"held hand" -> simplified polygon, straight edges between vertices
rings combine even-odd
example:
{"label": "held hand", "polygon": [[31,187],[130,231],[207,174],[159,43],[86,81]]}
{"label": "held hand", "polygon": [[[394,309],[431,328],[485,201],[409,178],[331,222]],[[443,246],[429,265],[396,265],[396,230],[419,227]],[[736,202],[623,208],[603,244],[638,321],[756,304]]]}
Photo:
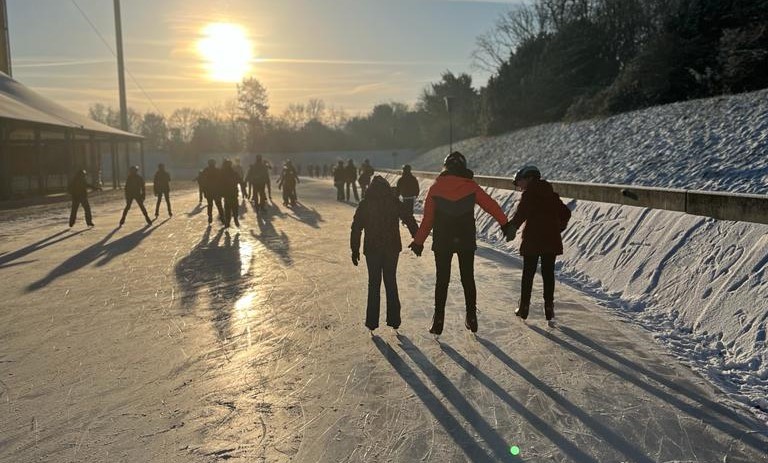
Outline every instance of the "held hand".
{"label": "held hand", "polygon": [[504,235],[507,242],[513,241],[516,235],[517,229],[511,222],[508,222],[508,223],[501,227]]}
{"label": "held hand", "polygon": [[423,245],[418,244],[414,242],[412,242],[408,247],[410,248],[415,255],[420,257],[422,254],[424,247]]}
{"label": "held hand", "polygon": [[354,266],[358,266],[359,260],[360,260],[360,256],[359,252],[353,252],[351,256],[351,259]]}

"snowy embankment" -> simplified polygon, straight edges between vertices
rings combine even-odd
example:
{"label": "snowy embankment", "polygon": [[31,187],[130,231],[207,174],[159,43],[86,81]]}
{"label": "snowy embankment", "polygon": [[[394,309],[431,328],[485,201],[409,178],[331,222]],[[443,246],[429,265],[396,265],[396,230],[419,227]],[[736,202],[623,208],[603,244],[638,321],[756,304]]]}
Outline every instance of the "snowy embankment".
{"label": "snowy embankment", "polygon": [[[569,201],[574,216],[564,235],[565,253],[558,261],[560,279],[594,296],[613,311],[653,332],[671,351],[735,399],[751,407],[764,420],[768,420],[768,344],[765,339],[768,322],[768,225],[715,220],[681,213],[582,201]],[[749,94],[672,105],[596,121],[541,126],[490,139],[473,139],[458,144],[477,173],[510,177],[521,164],[534,163],[551,179],[760,193],[768,192],[768,91]],[[483,239],[516,255],[520,242],[503,243],[496,222],[478,210],[478,231]],[[429,152],[414,162],[416,168],[437,170],[446,151],[446,147]],[[519,194],[494,189],[492,194],[511,216]],[[424,181],[424,191],[432,181]]]}

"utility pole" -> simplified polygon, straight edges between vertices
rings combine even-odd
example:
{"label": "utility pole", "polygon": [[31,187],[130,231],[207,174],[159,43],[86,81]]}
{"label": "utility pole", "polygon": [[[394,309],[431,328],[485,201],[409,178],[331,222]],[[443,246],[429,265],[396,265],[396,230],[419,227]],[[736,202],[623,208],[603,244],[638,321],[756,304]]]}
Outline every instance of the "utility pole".
{"label": "utility pole", "polygon": [[449,118],[449,154],[454,152],[453,151],[452,147],[453,135],[452,111],[454,96],[446,96],[444,99]]}
{"label": "utility pole", "polygon": [[0,0],[0,71],[12,77],[12,69],[10,48],[10,44],[6,0]]}
{"label": "utility pole", "polygon": [[[120,111],[120,120],[121,130],[125,131],[129,131],[127,116],[126,90],[125,83],[124,61],[121,17],[120,0],[114,0],[115,29],[116,35],[116,48],[118,64],[118,79],[119,89]],[[126,171],[130,170],[130,142],[125,142],[126,152]],[[119,148],[118,155],[119,157]]]}

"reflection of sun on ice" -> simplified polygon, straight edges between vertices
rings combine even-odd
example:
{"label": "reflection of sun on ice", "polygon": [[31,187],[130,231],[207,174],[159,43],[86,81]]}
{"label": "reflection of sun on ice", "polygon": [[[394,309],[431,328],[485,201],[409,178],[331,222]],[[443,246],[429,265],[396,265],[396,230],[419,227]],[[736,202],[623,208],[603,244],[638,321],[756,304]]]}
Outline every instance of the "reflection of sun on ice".
{"label": "reflection of sun on ice", "polygon": [[213,23],[206,26],[202,32],[202,37],[197,44],[198,53],[205,59],[209,76],[212,80],[228,82],[239,82],[248,73],[253,56],[251,43],[244,28],[238,25],[229,23]]}

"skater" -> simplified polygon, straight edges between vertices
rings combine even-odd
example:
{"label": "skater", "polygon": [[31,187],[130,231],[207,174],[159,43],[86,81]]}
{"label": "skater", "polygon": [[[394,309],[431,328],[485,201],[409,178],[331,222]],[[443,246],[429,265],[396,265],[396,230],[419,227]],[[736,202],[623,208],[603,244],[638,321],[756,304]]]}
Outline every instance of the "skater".
{"label": "skater", "polygon": [[358,182],[360,186],[361,190],[361,196],[364,200],[366,193],[366,191],[369,185],[374,174],[374,170],[370,164],[369,160],[366,158],[360,168],[360,174],[358,178]]}
{"label": "skater", "polygon": [[269,181],[269,167],[263,162],[261,154],[256,156],[256,162],[251,167],[249,174],[249,182],[253,185],[252,200],[255,207],[261,210],[266,210],[267,200],[266,187]]}
{"label": "skater", "polygon": [[350,199],[350,189],[353,189],[355,201],[359,201],[359,198],[356,185],[357,179],[357,169],[352,159],[349,159],[345,169],[345,178],[344,178],[346,190],[346,200],[349,201]]}
{"label": "skater", "polygon": [[170,175],[165,169],[165,165],[161,162],[158,166],[158,169],[154,177],[153,184],[153,189],[157,199],[155,211],[155,218],[159,217],[159,210],[162,198],[165,197],[165,200],[169,217],[172,217],[171,205],[169,200],[170,184]]}
{"label": "skater", "polygon": [[537,167],[529,165],[519,170],[514,179],[516,187],[522,192],[521,199],[511,220],[507,240],[511,241],[519,227],[524,224],[520,253],[523,257],[523,267],[520,302],[515,314],[524,320],[528,317],[533,281],[539,260],[541,260],[541,271],[543,282],[544,311],[546,320],[550,321],[554,319],[554,270],[556,255],[564,254],[561,232],[565,230],[572,213],[554,191],[550,183],[541,178],[541,173]]}
{"label": "skater", "polygon": [[356,210],[351,228],[350,244],[352,253],[351,257],[353,265],[357,266],[360,259],[360,247],[361,233],[365,230],[363,250],[368,270],[368,294],[365,326],[372,331],[379,327],[380,297],[381,282],[383,278],[387,303],[386,324],[397,331],[401,323],[401,306],[398,293],[396,276],[399,254],[402,248],[398,221],[403,221],[413,238],[418,229],[416,221],[394,194],[388,182],[382,176],[375,176],[370,184],[367,196],[361,201]]}
{"label": "skater", "polygon": [[199,170],[197,175],[194,179],[196,182],[198,186],[198,196],[199,200],[198,205],[202,205],[203,195],[203,186],[202,182],[203,170],[203,169]]}
{"label": "skater", "polygon": [[235,158],[235,163],[234,161],[233,169],[238,176],[238,185],[240,189],[242,195],[244,199],[249,198],[248,193],[246,187],[245,177],[242,165],[241,164],[240,158]]}
{"label": "skater", "polygon": [[216,160],[210,159],[206,168],[201,172],[200,177],[204,195],[207,202],[207,210],[208,224],[212,224],[212,213],[213,205],[215,205],[219,215],[219,219],[224,225],[224,213],[221,201],[220,182],[219,178],[220,172],[216,165]]}
{"label": "skater", "polygon": [[278,188],[283,190],[283,204],[286,206],[295,206],[297,203],[297,185],[300,181],[296,170],[289,159],[285,164],[278,182]]}
{"label": "skater", "polygon": [[333,173],[334,185],[337,190],[337,201],[345,201],[344,189],[346,180],[346,169],[344,165],[343,161],[339,160],[338,165],[334,168]]}
{"label": "skater", "polygon": [[119,223],[120,226],[124,225],[127,214],[134,200],[137,204],[145,218],[147,225],[151,225],[152,221],[149,216],[145,207],[144,203],[146,192],[144,179],[138,173],[138,166],[131,166],[129,169],[129,173],[125,185],[125,196],[126,204]]}
{"label": "skater", "polygon": [[402,176],[397,180],[396,187],[396,194],[402,197],[402,201],[409,209],[412,213],[413,211],[415,200],[418,196],[420,191],[420,186],[418,181],[411,172],[411,166],[406,164],[402,169]]}
{"label": "skater", "polygon": [[92,215],[87,193],[88,188],[95,190],[100,190],[100,187],[91,185],[87,181],[87,172],[84,170],[79,170],[74,175],[68,186],[68,192],[70,193],[72,201],[71,206],[71,211],[69,221],[69,228],[73,227],[76,221],[77,213],[80,206],[83,207],[87,227],[93,227]]}
{"label": "skater", "polygon": [[223,221],[226,228],[229,228],[232,220],[234,220],[235,226],[239,228],[238,189],[242,185],[241,178],[233,166],[232,161],[227,159],[223,162],[221,170],[219,174],[219,190],[223,197],[224,217]]}
{"label": "skater", "polygon": [[266,167],[267,172],[266,183],[267,195],[270,201],[272,200],[271,189],[271,175],[268,174],[273,170],[272,166],[268,160],[265,160],[264,163]]}
{"label": "skater", "polygon": [[424,242],[434,226],[432,249],[434,253],[436,270],[435,302],[433,322],[429,332],[435,335],[441,335],[443,328],[446,302],[453,254],[457,254],[462,285],[464,290],[466,312],[465,327],[474,333],[478,328],[476,300],[476,288],[474,278],[474,254],[476,250],[476,231],[474,213],[474,205],[478,205],[497,220],[506,236],[510,228],[507,218],[498,204],[473,180],[473,172],[467,168],[466,159],[461,153],[456,151],[445,157],[443,170],[429,190],[425,201],[423,221],[410,247],[417,256],[421,256]]}

